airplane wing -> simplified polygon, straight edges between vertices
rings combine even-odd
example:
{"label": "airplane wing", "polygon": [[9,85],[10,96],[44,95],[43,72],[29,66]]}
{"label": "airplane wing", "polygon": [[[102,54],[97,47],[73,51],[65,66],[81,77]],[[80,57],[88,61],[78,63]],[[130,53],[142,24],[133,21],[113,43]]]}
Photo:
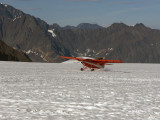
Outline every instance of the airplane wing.
{"label": "airplane wing", "polygon": [[99,63],[122,63],[122,61],[120,60],[92,60]]}
{"label": "airplane wing", "polygon": [[90,59],[86,59],[73,57],[60,56],[61,58],[68,59],[76,60],[81,61],[85,61],[99,63],[122,63],[122,61],[120,60],[104,60]]}
{"label": "airplane wing", "polygon": [[60,56],[61,58],[68,59],[76,60],[80,61],[84,61],[85,59],[80,58],[72,57]]}

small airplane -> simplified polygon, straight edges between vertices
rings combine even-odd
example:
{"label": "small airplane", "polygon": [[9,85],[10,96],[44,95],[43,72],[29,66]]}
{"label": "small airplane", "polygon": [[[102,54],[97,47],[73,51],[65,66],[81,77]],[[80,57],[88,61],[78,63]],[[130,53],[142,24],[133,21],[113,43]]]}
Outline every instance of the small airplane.
{"label": "small airplane", "polygon": [[105,64],[110,65],[112,64],[106,64],[109,63],[122,63],[122,61],[120,60],[104,60],[103,58],[93,59],[89,59],[79,58],[73,57],[59,56],[62,58],[67,59],[78,60],[79,61],[83,64],[83,68],[81,68],[81,71],[83,71],[88,68],[92,70],[90,71],[94,71],[94,69],[100,69],[104,68]]}

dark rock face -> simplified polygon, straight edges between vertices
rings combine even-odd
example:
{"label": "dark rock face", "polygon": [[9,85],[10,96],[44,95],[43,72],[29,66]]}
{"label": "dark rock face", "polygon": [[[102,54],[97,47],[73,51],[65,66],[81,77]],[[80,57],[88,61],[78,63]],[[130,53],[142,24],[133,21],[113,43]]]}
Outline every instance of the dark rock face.
{"label": "dark rock face", "polygon": [[0,61],[16,61],[27,62],[31,62],[31,61],[27,55],[12,48],[8,46],[3,42],[0,40]]}
{"label": "dark rock face", "polygon": [[80,29],[85,29],[83,30],[91,29],[95,29],[104,28],[96,24],[84,23],[82,23],[78,25],[77,28]]}
{"label": "dark rock face", "polygon": [[160,31],[148,28],[142,24],[138,24],[134,26],[128,26],[122,23],[116,23],[107,28],[98,29],[90,30],[83,30],[81,29],[74,31],[63,30],[59,31],[59,35],[57,36],[61,36],[61,38],[57,37],[58,41],[61,41],[61,45],[62,44],[70,51],[72,51],[70,55],[77,56],[84,56],[99,57],[103,57],[107,59],[120,59],[124,61],[125,62],[136,62],[155,63],[159,63],[160,61]]}
{"label": "dark rock face", "polygon": [[56,41],[55,37],[53,37],[51,33],[47,31],[50,29],[48,24],[45,22],[39,19],[24,13],[8,5],[6,8],[5,5],[1,4],[0,5],[0,36],[4,42],[8,45],[16,48],[27,53],[31,58],[33,60],[39,61],[56,62],[59,54],[65,54],[61,48],[62,48]]}
{"label": "dark rock face", "polygon": [[71,56],[85,56],[97,58],[99,57],[103,57],[107,59],[120,59],[126,62],[135,62],[156,63],[160,63],[160,31],[151,29],[147,27],[141,23],[134,26],[128,26],[122,23],[113,23],[109,28],[104,28],[95,24],[91,24],[85,23],[80,24],[76,27],[72,26],[61,27],[57,24],[49,25],[44,21],[24,13],[10,6],[6,6],[0,3],[0,38],[8,45],[16,48],[17,50],[22,51],[29,55],[32,61],[47,62],[59,62],[64,61],[58,56],[62,55]]}

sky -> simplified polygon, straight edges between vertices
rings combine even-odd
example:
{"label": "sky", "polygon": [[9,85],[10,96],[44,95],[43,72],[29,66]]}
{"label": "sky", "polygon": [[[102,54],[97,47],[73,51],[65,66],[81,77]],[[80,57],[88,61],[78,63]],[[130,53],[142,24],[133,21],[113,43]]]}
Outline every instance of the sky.
{"label": "sky", "polygon": [[78,24],[83,23],[87,23],[98,24],[105,27],[109,26],[114,23],[124,23],[128,25],[134,25],[137,23],[142,23],[149,27],[156,29],[160,29],[160,0],[0,0],[0,3],[7,4],[8,4],[18,9],[19,9],[28,14],[30,14],[43,20],[50,24],[56,23],[63,27],[67,25],[77,26]]}

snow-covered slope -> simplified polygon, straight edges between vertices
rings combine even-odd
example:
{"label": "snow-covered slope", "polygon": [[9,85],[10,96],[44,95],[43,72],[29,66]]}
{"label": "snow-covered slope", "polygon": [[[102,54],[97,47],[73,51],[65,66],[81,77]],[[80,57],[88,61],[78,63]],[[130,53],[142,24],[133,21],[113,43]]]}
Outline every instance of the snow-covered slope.
{"label": "snow-covered slope", "polygon": [[56,35],[54,32],[54,29],[51,30],[48,30],[48,32],[52,34],[52,38],[53,36],[55,39]]}
{"label": "snow-covered slope", "polygon": [[159,75],[160,68],[160,64],[115,64],[111,66],[106,66],[105,70],[98,70],[93,72],[89,71],[80,71],[81,64],[74,64],[32,63],[0,62],[0,120],[159,120],[160,116],[160,73]]}

